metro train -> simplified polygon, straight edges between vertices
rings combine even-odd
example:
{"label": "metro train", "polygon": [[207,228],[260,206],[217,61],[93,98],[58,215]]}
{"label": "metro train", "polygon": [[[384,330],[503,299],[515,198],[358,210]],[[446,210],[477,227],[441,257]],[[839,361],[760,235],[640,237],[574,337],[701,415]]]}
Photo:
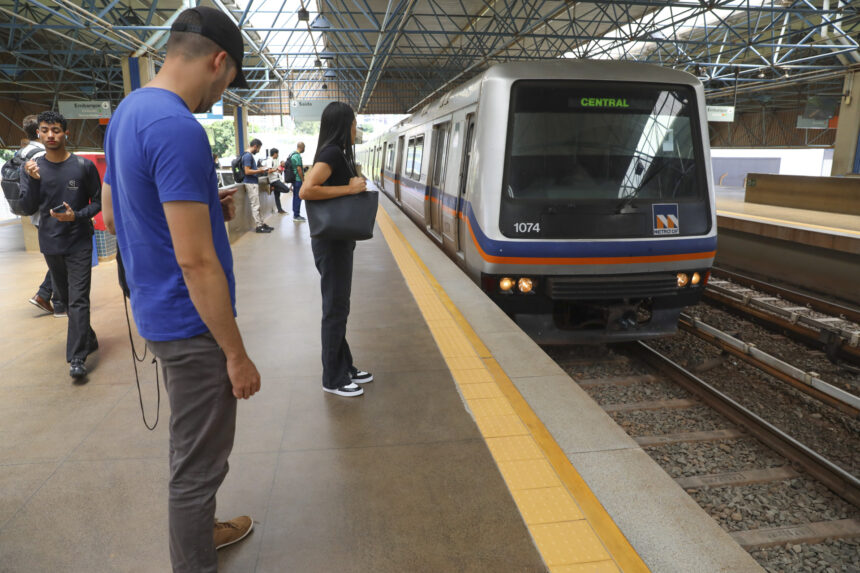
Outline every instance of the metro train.
{"label": "metro train", "polygon": [[717,229],[704,91],[700,81],[688,73],[650,65],[616,61],[565,61],[499,64],[432,102],[375,139],[360,146],[357,153],[364,172],[480,286],[482,290],[538,342],[549,344],[617,341],[650,338],[675,332],[681,309],[700,300],[716,253]]}

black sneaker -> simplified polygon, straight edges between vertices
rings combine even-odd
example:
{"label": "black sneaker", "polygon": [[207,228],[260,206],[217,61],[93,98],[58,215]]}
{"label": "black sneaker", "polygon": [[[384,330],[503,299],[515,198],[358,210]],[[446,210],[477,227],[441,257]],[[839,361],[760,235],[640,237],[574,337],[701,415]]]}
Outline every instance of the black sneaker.
{"label": "black sneaker", "polygon": [[361,387],[354,383],[352,383],[335,388],[322,387],[325,392],[336,394],[336,395],[349,397],[354,396],[358,396],[363,395],[364,391]]}
{"label": "black sneaker", "polygon": [[70,376],[78,380],[83,378],[87,376],[87,371],[84,364],[84,360],[80,359],[72,359],[70,366]]}
{"label": "black sneaker", "polygon": [[303,217],[299,215],[300,216],[294,216],[293,218],[293,222],[306,222],[306,218]]}
{"label": "black sneaker", "polygon": [[268,227],[264,226],[257,226],[255,230],[256,233],[268,233],[272,232],[272,229]]}
{"label": "black sneaker", "polygon": [[67,318],[68,316],[66,307],[61,303],[54,303],[54,309],[53,316],[56,318]]}
{"label": "black sneaker", "polygon": [[275,230],[274,229],[274,228],[264,223],[262,226],[267,229],[271,231]]}
{"label": "black sneaker", "polygon": [[371,373],[352,368],[350,374],[351,381],[357,384],[362,384],[367,383],[373,381],[373,376]]}

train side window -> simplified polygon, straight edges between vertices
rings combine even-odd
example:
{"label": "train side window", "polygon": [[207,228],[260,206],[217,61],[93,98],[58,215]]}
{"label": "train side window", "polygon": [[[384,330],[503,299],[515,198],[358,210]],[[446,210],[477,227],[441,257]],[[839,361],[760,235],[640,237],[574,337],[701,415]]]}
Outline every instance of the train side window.
{"label": "train side window", "polygon": [[435,159],[433,160],[434,164],[432,168],[432,186],[440,188],[444,178],[445,166],[447,164],[448,144],[448,136],[450,129],[450,122],[436,126],[437,133],[434,155]]}
{"label": "train side window", "polygon": [[409,177],[412,178],[414,156],[415,156],[415,138],[410,138],[408,141],[407,148],[406,161],[404,169],[405,174]]}
{"label": "train side window", "polygon": [[412,169],[412,178],[416,180],[420,180],[422,173],[423,152],[424,140],[424,135],[419,137],[415,138],[415,146]]}
{"label": "train side window", "polygon": [[388,144],[388,158],[387,162],[389,171],[394,171],[395,158],[396,146],[393,144]]}

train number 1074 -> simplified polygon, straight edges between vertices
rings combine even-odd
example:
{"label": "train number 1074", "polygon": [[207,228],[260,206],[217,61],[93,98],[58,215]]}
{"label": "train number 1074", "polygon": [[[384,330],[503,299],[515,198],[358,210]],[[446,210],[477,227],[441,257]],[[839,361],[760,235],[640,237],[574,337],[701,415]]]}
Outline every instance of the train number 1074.
{"label": "train number 1074", "polygon": [[515,232],[520,233],[540,233],[540,223],[524,222],[516,222],[514,224]]}

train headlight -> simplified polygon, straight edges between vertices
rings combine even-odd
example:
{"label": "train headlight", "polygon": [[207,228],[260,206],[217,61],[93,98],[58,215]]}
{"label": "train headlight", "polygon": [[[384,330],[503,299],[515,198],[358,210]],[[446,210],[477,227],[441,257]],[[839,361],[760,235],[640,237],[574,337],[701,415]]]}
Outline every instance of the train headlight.
{"label": "train headlight", "polygon": [[499,287],[502,292],[509,292],[513,289],[514,285],[514,281],[510,277],[505,277],[499,280]]}
{"label": "train headlight", "polygon": [[533,283],[532,279],[525,277],[519,279],[518,284],[518,288],[520,292],[525,294],[530,293],[533,289]]}
{"label": "train headlight", "polygon": [[687,285],[689,281],[689,276],[685,273],[678,273],[677,276],[677,284],[679,288],[683,287]]}
{"label": "train headlight", "polygon": [[691,284],[695,286],[699,284],[701,279],[701,277],[699,273],[698,272],[694,272],[691,279]]}

